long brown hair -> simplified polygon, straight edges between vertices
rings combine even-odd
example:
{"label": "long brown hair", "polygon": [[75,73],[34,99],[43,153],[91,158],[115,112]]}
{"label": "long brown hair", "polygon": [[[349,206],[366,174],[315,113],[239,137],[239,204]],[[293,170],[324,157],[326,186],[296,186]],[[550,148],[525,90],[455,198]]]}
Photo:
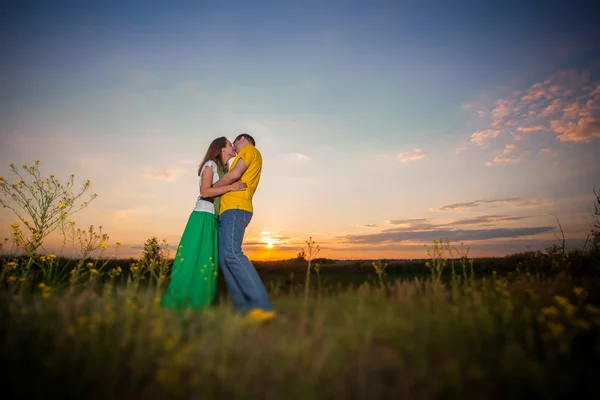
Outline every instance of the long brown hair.
{"label": "long brown hair", "polygon": [[203,160],[198,169],[198,176],[200,176],[202,168],[205,163],[212,160],[216,163],[218,168],[223,172],[227,172],[227,165],[223,164],[221,156],[221,150],[226,147],[227,143],[227,137],[220,137],[213,140],[209,147]]}

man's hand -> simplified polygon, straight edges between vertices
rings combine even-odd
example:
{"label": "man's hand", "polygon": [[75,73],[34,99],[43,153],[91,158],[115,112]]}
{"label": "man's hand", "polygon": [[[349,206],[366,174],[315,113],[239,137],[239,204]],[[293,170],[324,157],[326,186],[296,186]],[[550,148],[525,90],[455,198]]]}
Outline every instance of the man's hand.
{"label": "man's hand", "polygon": [[236,181],[230,185],[231,191],[241,191],[246,189],[247,187],[246,183],[240,181]]}

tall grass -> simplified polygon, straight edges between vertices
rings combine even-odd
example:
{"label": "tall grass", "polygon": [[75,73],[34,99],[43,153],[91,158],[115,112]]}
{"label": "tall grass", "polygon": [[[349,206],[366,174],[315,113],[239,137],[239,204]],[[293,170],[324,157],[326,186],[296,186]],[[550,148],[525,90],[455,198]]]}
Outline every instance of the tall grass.
{"label": "tall grass", "polygon": [[266,325],[246,326],[232,313],[226,297],[207,312],[175,314],[159,307],[159,280],[149,280],[134,270],[122,285],[112,285],[110,279],[104,281],[85,279],[76,286],[50,287],[30,285],[29,290],[9,290],[7,281],[2,281],[0,352],[7,368],[1,377],[5,394],[22,398],[45,398],[54,395],[71,398],[248,398],[285,399],[380,398],[477,398],[589,396],[600,394],[594,379],[600,371],[600,319],[598,278],[573,278],[563,272],[549,278],[522,272],[509,277],[496,274],[477,280],[457,278],[446,283],[434,279],[387,282],[385,287],[367,283],[345,289],[330,287],[313,296],[305,297],[302,286],[293,291],[280,291],[275,284],[270,291],[280,317]]}

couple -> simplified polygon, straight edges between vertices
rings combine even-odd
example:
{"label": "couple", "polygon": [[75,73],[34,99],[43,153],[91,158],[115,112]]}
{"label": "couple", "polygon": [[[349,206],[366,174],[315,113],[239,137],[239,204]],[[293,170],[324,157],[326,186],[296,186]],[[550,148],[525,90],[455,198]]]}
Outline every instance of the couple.
{"label": "couple", "polygon": [[[175,311],[187,308],[199,310],[207,308],[211,305],[215,296],[218,265],[224,278],[236,312],[245,316],[248,321],[264,321],[274,317],[274,311],[269,301],[267,292],[253,265],[242,252],[242,242],[245,231],[253,215],[252,199],[259,183],[262,167],[262,156],[255,146],[255,141],[250,135],[243,133],[234,140],[233,144],[224,137],[217,138],[210,145],[198,172],[200,179],[200,195],[186,225],[174,259],[170,282],[162,301],[162,305]],[[228,161],[235,157],[229,169]]]}

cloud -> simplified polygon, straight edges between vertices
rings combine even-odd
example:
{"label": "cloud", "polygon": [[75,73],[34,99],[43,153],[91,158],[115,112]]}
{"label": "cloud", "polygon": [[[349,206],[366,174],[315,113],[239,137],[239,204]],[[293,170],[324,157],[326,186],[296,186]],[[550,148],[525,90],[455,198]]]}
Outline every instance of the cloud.
{"label": "cloud", "polygon": [[494,157],[493,161],[486,162],[485,165],[489,167],[493,166],[496,164],[506,164],[519,163],[530,153],[526,152],[519,154],[515,154],[513,153],[516,148],[515,143],[506,145],[502,155]]}
{"label": "cloud", "polygon": [[475,132],[471,135],[470,142],[472,144],[477,145],[481,147],[488,147],[486,142],[488,139],[497,137],[500,133],[500,131],[495,129],[487,129],[480,131]]}
{"label": "cloud", "polygon": [[376,224],[360,224],[356,226],[359,226],[357,227],[368,228],[375,228],[379,226]]}
{"label": "cloud", "polygon": [[571,122],[565,123],[561,120],[552,120],[551,122],[553,130],[558,133],[557,139],[562,142],[590,142],[595,138],[600,138],[600,119],[595,117],[586,117],[578,120],[577,123]]}
{"label": "cloud", "polygon": [[[526,215],[510,215],[486,214],[473,217],[461,218],[448,222],[436,223],[426,218],[420,218],[389,220],[387,224],[396,225],[392,228],[385,229],[375,233],[355,234],[340,236],[333,239],[343,243],[350,243],[354,245],[366,244],[415,243],[430,242],[434,240],[447,237],[450,241],[473,241],[506,238],[519,238],[551,231],[555,228],[550,226],[518,227],[501,226],[507,223],[525,220],[542,216],[548,214]],[[494,204],[498,203],[523,205],[538,204],[535,200],[519,198],[512,198],[508,199],[480,200],[472,202],[455,204],[443,207],[443,209],[472,208],[485,204]]]}
{"label": "cloud", "polygon": [[288,160],[304,163],[311,161],[311,158],[303,154],[295,152],[296,153],[291,153],[287,155]]}
{"label": "cloud", "polygon": [[512,152],[512,151],[516,149],[516,145],[514,144],[509,144],[505,146],[505,150],[503,152],[504,154],[508,154]]}
{"label": "cloud", "polygon": [[497,222],[508,221],[517,221],[527,219],[535,216],[511,216],[489,215],[483,215],[479,216],[457,220],[440,226],[455,226],[479,224],[483,225],[492,226]]}
{"label": "cloud", "polygon": [[401,225],[406,228],[415,229],[429,229],[435,227],[425,218],[414,218],[416,219],[393,220],[388,221],[388,224],[395,225]]}
{"label": "cloud", "polygon": [[397,159],[402,163],[407,163],[419,160],[420,159],[425,158],[426,156],[422,151],[422,149],[418,148],[414,149],[412,153],[411,152],[405,153],[401,153],[397,155]]}
{"label": "cloud", "polygon": [[529,133],[527,132],[541,131],[548,130],[548,128],[546,126],[542,125],[536,125],[534,126],[527,127],[523,126],[520,126],[516,129],[519,131]]}
{"label": "cloud", "polygon": [[147,168],[146,172],[142,173],[141,176],[148,179],[163,181],[170,182],[177,180],[184,170],[176,168],[158,169],[151,168]]}
{"label": "cloud", "polygon": [[513,207],[533,207],[538,206],[543,204],[543,202],[537,199],[517,198],[509,198],[505,199],[479,200],[469,202],[461,203],[457,203],[441,207],[432,211],[451,212],[469,210],[483,206],[492,205],[499,205],[497,204],[507,205]]}
{"label": "cloud", "polygon": [[[473,132],[470,137],[470,144],[485,148],[490,140],[509,133],[518,139],[522,139],[524,134],[535,132],[547,132],[554,135],[559,142],[588,142],[600,138],[600,83],[593,81],[594,74],[600,70],[600,62],[588,68],[565,70],[557,72],[543,81],[535,83],[523,92],[515,92],[503,98],[497,99],[488,107],[481,105],[470,105],[471,108],[486,109],[491,109],[488,115],[491,119],[489,127]],[[505,162],[515,162],[515,160],[499,158],[497,162],[491,162],[487,165]]]}
{"label": "cloud", "polygon": [[414,219],[392,220],[389,220],[388,223],[394,225],[403,225],[410,224],[418,222],[424,222],[428,220],[425,218],[416,218]]}
{"label": "cloud", "polygon": [[348,235],[341,238],[344,242],[355,244],[365,244],[392,243],[411,241],[431,242],[436,239],[447,238],[452,242],[489,240],[503,238],[516,238],[535,235],[552,231],[555,227],[545,226],[540,227],[510,228],[480,229],[437,229],[425,231],[397,230],[370,234],[352,235]]}

